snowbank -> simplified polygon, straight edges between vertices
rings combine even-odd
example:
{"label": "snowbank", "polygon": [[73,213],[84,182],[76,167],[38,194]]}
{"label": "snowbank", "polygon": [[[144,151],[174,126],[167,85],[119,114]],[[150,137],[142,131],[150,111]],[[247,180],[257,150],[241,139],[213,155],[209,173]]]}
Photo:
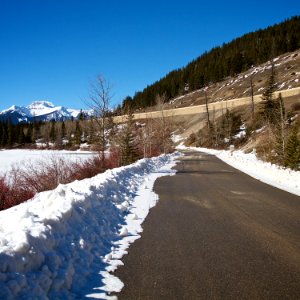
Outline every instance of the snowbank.
{"label": "snowbank", "polygon": [[155,205],[157,198],[152,189],[155,179],[161,176],[175,174],[171,167],[175,165],[175,159],[178,154],[173,154],[150,159],[141,160],[130,166],[110,170],[93,178],[58,186],[55,190],[45,192],[38,194],[31,200],[13,208],[0,212],[0,299],[15,299],[20,298],[29,299],[80,299],[86,297],[108,299],[107,292],[121,290],[123,283],[109,273],[122,263],[120,259],[126,252],[128,245],[138,238],[142,230],[141,225],[150,208]]}
{"label": "snowbank", "polygon": [[180,145],[177,149],[190,149],[210,154],[215,155],[222,160],[235,168],[240,170],[245,173],[263,182],[294,194],[300,196],[300,172],[296,171],[273,164],[259,160],[254,153],[246,154],[244,152],[240,151],[216,150],[212,149],[191,147],[187,147]]}

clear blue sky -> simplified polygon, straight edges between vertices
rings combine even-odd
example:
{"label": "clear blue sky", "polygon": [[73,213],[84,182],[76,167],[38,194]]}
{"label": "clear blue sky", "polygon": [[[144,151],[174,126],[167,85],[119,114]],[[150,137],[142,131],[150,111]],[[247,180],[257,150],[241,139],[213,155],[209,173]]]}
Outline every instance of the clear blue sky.
{"label": "clear blue sky", "polygon": [[55,104],[75,108],[86,108],[83,99],[87,99],[90,82],[99,74],[104,75],[113,85],[114,98],[113,104],[119,103],[128,95],[133,96],[135,92],[159,79],[171,70],[181,67],[211,48],[229,41],[246,33],[278,23],[294,15],[299,15],[300,7],[298,0],[272,1],[267,0],[237,1],[194,1],[190,0],[180,1],[174,0],[124,1],[108,0],[0,0],[0,111],[12,105],[27,105],[36,100],[48,100]]}

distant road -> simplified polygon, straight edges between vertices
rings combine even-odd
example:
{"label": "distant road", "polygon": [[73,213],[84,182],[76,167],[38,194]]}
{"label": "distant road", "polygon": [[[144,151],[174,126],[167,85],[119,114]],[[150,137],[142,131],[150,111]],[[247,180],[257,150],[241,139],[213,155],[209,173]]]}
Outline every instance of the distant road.
{"label": "distant road", "polygon": [[123,258],[124,265],[116,271],[116,275],[124,282],[125,286],[117,299],[154,299],[190,300],[197,299],[300,299],[300,197],[285,192],[262,183],[229,166],[212,155],[191,152],[186,154],[176,168],[178,172],[175,176],[159,178],[156,182],[154,188],[160,199],[157,206],[151,210],[150,214],[143,225],[144,231],[141,238],[130,246],[128,255]]}
{"label": "distant road", "polygon": [[[229,109],[240,106],[249,104],[250,106],[251,101],[251,97],[242,97],[244,98],[239,98],[223,101],[209,103],[209,111],[224,109],[228,108]],[[197,114],[206,112],[206,105],[197,105],[195,106],[191,106],[187,107],[179,108],[164,110],[164,117],[171,117],[189,115]],[[140,113],[135,113],[134,116],[135,119],[145,119],[156,118],[161,117],[161,111],[155,111],[154,112]],[[278,91],[274,93],[275,97],[280,93],[281,93],[283,97],[289,97],[297,95],[300,95],[300,87],[287,90]],[[254,95],[254,101],[256,104],[262,101],[262,95]],[[113,119],[117,122],[124,122],[125,118],[124,116],[118,116]]]}

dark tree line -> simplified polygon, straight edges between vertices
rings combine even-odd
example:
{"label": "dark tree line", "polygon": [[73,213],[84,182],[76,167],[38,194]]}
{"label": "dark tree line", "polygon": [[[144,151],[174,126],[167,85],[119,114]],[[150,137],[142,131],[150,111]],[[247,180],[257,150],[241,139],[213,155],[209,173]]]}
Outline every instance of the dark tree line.
{"label": "dark tree line", "polygon": [[[67,126],[64,121],[56,122],[54,119],[49,122],[36,121],[32,123],[21,123],[15,124],[9,120],[5,122],[0,122],[0,148],[11,148],[20,147],[24,146],[35,147],[37,141],[46,146],[49,146],[49,142],[55,145],[55,147],[61,148],[63,146],[70,148],[73,144],[77,144],[77,145],[81,143],[82,133],[81,125],[78,123],[82,123],[85,121],[82,119],[80,120],[72,121],[67,121]],[[69,141],[63,145],[63,140]]]}
{"label": "dark tree line", "polygon": [[155,105],[155,96],[164,94],[166,101],[184,93],[188,86],[189,91],[199,89],[211,83],[220,81],[229,76],[233,76],[248,69],[254,65],[258,65],[284,53],[296,50],[300,47],[300,16],[296,16],[281,23],[269,27],[265,29],[249,33],[230,42],[214,48],[208,52],[206,52],[191,62],[185,67],[172,71],[163,78],[148,86],[142,91],[138,92],[132,97],[127,97],[123,102],[123,108],[129,106],[135,109]]}
{"label": "dark tree line", "polygon": [[31,144],[33,140],[33,134],[34,130],[39,130],[40,126],[40,123],[32,123],[28,124],[20,123],[15,125],[8,121],[9,122],[0,122],[0,146],[9,148],[15,146],[13,145],[18,145]]}

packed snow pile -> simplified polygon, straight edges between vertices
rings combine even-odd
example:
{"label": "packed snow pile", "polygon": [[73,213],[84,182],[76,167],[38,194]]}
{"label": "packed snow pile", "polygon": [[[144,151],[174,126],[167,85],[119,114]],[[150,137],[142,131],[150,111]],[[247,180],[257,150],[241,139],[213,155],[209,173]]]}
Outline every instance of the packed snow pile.
{"label": "packed snow pile", "polygon": [[218,150],[203,148],[187,147],[180,145],[177,149],[192,149],[198,151],[204,152],[210,154],[215,155],[222,160],[235,168],[240,170],[245,173],[263,182],[294,194],[300,196],[300,171],[294,171],[290,169],[281,167],[277,165],[262,161],[257,158],[255,153],[251,153],[247,154],[239,150],[235,151],[223,150]]}
{"label": "packed snow pile", "polygon": [[0,299],[81,299],[86,297],[107,299],[111,298],[107,293],[121,290],[123,283],[109,273],[122,263],[120,259],[126,252],[128,245],[138,238],[141,231],[141,224],[147,215],[150,208],[156,204],[157,196],[152,190],[155,179],[161,176],[174,174],[173,168],[177,154],[172,154],[150,159],[143,159],[130,166],[109,170],[92,178],[74,182],[64,185],[60,185],[54,190],[38,194],[31,200],[5,211],[0,211]]}

